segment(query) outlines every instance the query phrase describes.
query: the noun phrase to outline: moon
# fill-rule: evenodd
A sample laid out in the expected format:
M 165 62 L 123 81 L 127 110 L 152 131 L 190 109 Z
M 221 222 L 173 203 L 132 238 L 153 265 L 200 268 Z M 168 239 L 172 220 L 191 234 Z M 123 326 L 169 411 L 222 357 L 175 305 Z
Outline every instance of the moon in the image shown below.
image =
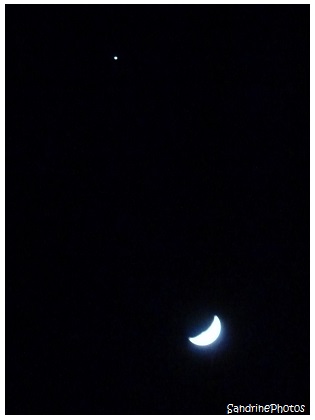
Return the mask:
M 189 339 L 190 342 L 198 346 L 206 346 L 211 344 L 219 337 L 221 330 L 221 324 L 220 319 L 216 316 L 215 315 L 213 321 L 211 324 L 208 329 L 207 329 L 200 334 L 194 337 L 190 338 Z

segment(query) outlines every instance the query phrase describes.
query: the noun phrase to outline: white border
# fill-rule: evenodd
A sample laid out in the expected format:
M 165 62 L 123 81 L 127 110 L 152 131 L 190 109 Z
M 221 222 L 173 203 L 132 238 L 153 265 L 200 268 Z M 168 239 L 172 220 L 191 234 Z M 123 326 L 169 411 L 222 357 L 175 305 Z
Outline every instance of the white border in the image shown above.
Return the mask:
M 0 144 L 0 197 L 1 201 L 0 212 L 0 219 L 1 223 L 0 228 L 0 238 L 1 256 L 0 263 L 1 267 L 0 274 L 0 297 L 1 301 L 0 308 L 0 358 L 1 362 L 0 367 L 0 412 L 3 416 L 5 412 L 5 6 L 1 4 L 0 21 L 0 30 L 1 66 L 1 104 L 0 123 L 1 127 Z
M 0 142 L 0 180 L 1 202 L 0 212 L 1 226 L 1 271 L 0 294 L 1 303 L 0 310 L 0 345 L 0 357 L 2 362 L 0 366 L 0 410 L 1 416 L 5 416 L 5 349 L 4 345 L 5 329 L 5 320 L 4 316 L 5 302 L 5 201 L 5 117 L 5 4 L 109 4 L 200 4 L 274 4 L 311 4 L 311 1 L 286 1 L 282 0 L 274 1 L 269 1 L 261 0 L 256 2 L 252 1 L 246 1 L 236 2 L 217 0 L 219 1 L 153 1 L 149 2 L 143 1 L 110 1 L 106 2 L 102 1 L 45 1 L 12 1 L 1 2 L 0 9 L 0 16 L 1 62 L 1 106 L 2 110 L 0 123 L 2 128 L 2 134 Z M 314 210 L 314 182 L 315 172 L 311 166 L 311 175 L 310 179 L 311 183 L 310 208 L 312 217 Z M 311 245 L 311 279 L 314 277 L 314 247 Z M 314 45 L 314 32 L 312 28 L 315 24 L 315 20 L 311 10 L 311 45 Z M 311 281 L 311 320 L 314 318 L 313 285 Z M 311 384 L 311 413 L 315 413 L 315 401 L 312 397 L 313 393 L 312 381 Z M 311 333 L 311 354 L 314 354 L 315 349 L 313 335 Z M 313 114 L 311 106 L 311 138 L 314 131 Z M 313 69 L 314 55 L 311 49 L 311 70 Z M 311 239 L 314 238 L 314 226 L 311 222 Z M 49 418 L 66 418 L 66 415 L 56 416 L 53 415 Z M 104 419 L 104 414 L 97 416 L 93 416 L 93 419 L 100 418 Z M 311 140 L 311 162 L 313 155 L 313 144 Z M 314 370 L 314 364 L 311 362 L 311 378 Z M 311 83 L 311 98 L 314 98 L 313 92 Z M 42 415 L 35 417 L 39 419 L 47 416 Z M 105 416 L 115 418 L 124 416 Z M 209 418 L 207 415 L 197 417 Z M 195 418 L 192 415 L 184 417 Z M 160 418 L 166 417 L 164 416 L 153 416 Z M 138 417 L 137 415 L 125 417 Z M 19 415 L 14 418 L 24 417 Z M 240 417 L 246 417 L 244 414 Z
M 30 1 L 22 0 L 18 1 L 14 0 L 9 0 L 4 3 L 7 4 L 75 4 L 89 4 L 87 5 L 96 4 L 169 4 L 167 5 L 174 4 L 214 4 L 269 4 L 310 4 L 310 1 L 303 1 L 291 0 L 287 1 L 283 0 L 274 1 L 260 0 L 259 1 L 245 0 L 239 2 L 219 0 L 215 1 L 198 0 L 194 1 L 182 1 L 178 0 L 176 1 L 169 1 L 165 0 L 163 1 L 133 1 L 129 0 L 119 1 L 115 0 L 105 1 L 98 0 L 90 1 L 79 1 L 71 0 L 61 1 L 63 0 L 55 1 Z
M 314 272 L 314 263 L 315 259 L 313 243 L 314 235 L 315 231 L 312 222 L 314 214 L 314 188 L 315 172 L 310 164 L 310 242 L 310 291 L 310 320 L 311 324 L 310 335 L 310 355 L 314 354 L 315 349 L 314 342 L 314 336 L 312 333 L 312 321 L 314 318 L 314 290 L 313 286 Z M 314 93 L 312 84 L 310 81 L 310 162 L 313 162 L 313 144 L 314 122 L 314 118 L 313 120 L 314 113 L 312 109 L 312 98 L 314 98 Z M 314 366 L 311 356 L 310 367 L 310 376 L 311 380 L 310 389 L 310 413 L 315 413 L 315 403 L 312 383 L 312 379 L 314 376 Z M 314 14 L 312 12 L 312 7 L 310 7 L 310 46 L 314 45 L 314 32 L 312 29 L 315 22 Z M 310 80 L 312 80 L 312 70 L 314 67 L 314 53 L 311 47 L 310 50 Z

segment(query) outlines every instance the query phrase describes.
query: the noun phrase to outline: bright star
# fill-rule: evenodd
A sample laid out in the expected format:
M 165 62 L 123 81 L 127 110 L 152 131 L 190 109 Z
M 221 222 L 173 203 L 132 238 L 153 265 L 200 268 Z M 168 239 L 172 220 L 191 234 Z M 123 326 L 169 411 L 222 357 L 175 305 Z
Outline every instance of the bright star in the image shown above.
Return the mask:
M 113 57 L 115 61 L 116 60 L 119 58 L 116 56 Z

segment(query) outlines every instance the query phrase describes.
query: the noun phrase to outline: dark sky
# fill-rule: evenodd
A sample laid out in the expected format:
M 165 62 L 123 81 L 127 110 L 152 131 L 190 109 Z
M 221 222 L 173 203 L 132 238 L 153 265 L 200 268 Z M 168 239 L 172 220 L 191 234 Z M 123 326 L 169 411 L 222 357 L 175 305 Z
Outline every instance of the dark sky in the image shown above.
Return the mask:
M 228 5 L 118 5 L 68 6 L 6 5 L 6 414 L 225 414 L 227 404 L 305 404 L 309 411 L 309 5 Z M 208 349 L 193 348 L 187 338 L 207 327 L 216 314 L 222 320 L 222 336 Z

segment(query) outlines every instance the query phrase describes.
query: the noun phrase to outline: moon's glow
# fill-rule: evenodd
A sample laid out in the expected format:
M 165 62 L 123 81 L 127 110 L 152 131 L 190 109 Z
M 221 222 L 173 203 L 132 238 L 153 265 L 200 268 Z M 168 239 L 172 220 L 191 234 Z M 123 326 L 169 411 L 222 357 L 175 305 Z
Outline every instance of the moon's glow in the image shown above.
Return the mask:
M 212 323 L 209 328 L 204 331 L 200 334 L 194 337 L 190 338 L 189 337 L 189 341 L 196 345 L 201 346 L 206 346 L 212 343 L 219 337 L 221 330 L 221 323 L 218 317 L 214 315 L 214 319 Z

